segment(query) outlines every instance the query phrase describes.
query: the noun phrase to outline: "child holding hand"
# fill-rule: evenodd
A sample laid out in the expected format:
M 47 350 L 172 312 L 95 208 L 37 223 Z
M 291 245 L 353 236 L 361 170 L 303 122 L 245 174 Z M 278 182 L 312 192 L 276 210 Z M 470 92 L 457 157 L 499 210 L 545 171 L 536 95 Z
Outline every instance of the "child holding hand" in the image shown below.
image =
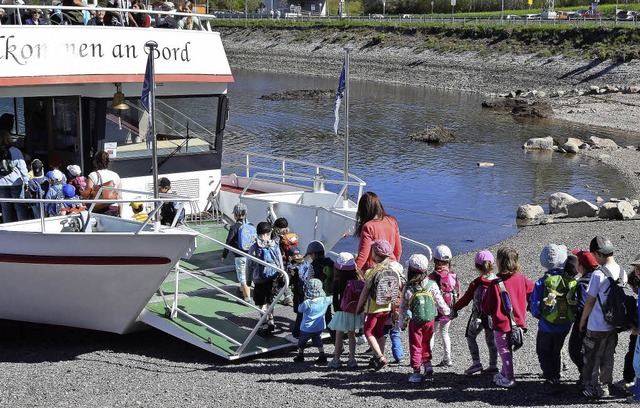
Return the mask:
M 322 342 L 321 335 L 326 327 L 324 316 L 327 309 L 332 303 L 332 298 L 326 296 L 322 288 L 322 282 L 317 279 L 310 279 L 305 286 L 305 301 L 298 307 L 298 311 L 303 314 L 300 330 L 300 335 L 298 341 L 298 355 L 292 360 L 295 362 L 304 362 L 304 350 L 307 342 L 311 339 L 313 346 L 318 347 L 319 356 L 315 361 L 316 364 L 327 364 L 327 359 Z

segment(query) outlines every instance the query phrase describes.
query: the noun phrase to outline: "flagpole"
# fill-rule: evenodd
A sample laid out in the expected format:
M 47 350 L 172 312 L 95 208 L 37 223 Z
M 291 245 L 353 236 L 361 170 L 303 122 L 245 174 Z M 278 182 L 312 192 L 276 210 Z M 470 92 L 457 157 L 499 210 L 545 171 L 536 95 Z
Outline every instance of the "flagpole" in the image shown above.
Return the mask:
M 345 53 L 345 59 L 344 63 L 345 69 L 345 102 L 344 106 L 345 112 L 345 124 L 344 147 L 344 178 L 345 188 L 343 197 L 345 206 L 347 205 L 348 197 L 349 168 L 349 54 L 352 48 L 353 47 L 348 46 L 344 47 Z
M 154 199 L 159 199 L 158 182 L 158 161 L 157 152 L 156 129 L 156 115 L 155 90 L 156 86 L 155 77 L 154 57 L 155 51 L 158 45 L 156 41 L 148 41 L 145 45 L 149 50 L 149 58 L 148 62 L 150 69 L 149 78 L 150 82 L 149 101 L 149 115 L 151 115 L 149 137 L 151 137 L 152 153 L 152 175 L 153 181 Z M 159 212 L 156 212 L 154 221 L 159 223 Z

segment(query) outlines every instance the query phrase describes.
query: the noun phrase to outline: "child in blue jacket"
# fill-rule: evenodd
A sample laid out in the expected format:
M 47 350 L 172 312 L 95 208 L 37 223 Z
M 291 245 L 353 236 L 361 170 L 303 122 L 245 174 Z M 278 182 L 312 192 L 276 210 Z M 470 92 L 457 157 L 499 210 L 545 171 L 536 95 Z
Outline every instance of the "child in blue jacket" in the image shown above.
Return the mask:
M 321 335 L 326 327 L 324 318 L 327 308 L 332 304 L 332 297 L 327 297 L 322 288 L 322 282 L 318 279 L 310 279 L 305 286 L 305 296 L 306 300 L 298 307 L 298 311 L 303 314 L 298 343 L 298 355 L 292 360 L 295 362 L 304 362 L 304 350 L 308 340 L 312 340 L 313 346 L 317 347 L 319 351 L 319 356 L 315 361 L 316 364 L 327 364 L 327 359 L 322 342 Z

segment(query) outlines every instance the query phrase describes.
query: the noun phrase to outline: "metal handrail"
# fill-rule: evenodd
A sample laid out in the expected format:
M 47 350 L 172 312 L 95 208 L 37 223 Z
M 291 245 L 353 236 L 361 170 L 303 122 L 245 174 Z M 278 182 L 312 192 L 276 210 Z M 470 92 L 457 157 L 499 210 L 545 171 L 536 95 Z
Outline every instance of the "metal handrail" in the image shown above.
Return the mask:
M 270 179 L 278 179 L 285 184 L 287 180 L 306 181 L 313 183 L 320 180 L 324 183 L 339 186 L 341 187 L 341 192 L 350 187 L 358 187 L 358 192 L 355 201 L 358 201 L 362 195 L 366 182 L 353 174 L 349 174 L 348 181 L 341 179 L 326 178 L 322 176 L 321 171 L 322 170 L 338 175 L 343 175 L 343 170 L 324 165 L 312 164 L 300 160 L 278 157 L 266 154 L 229 149 L 225 149 L 225 155 L 228 153 L 244 156 L 244 160 L 232 161 L 227 161 L 224 167 L 229 168 L 237 167 L 244 168 L 245 172 L 245 177 L 251 179 L 250 183 L 261 179 L 256 176 L 267 177 Z M 266 167 L 265 165 L 253 164 L 252 158 L 259 158 L 273 161 L 273 167 Z M 286 170 L 289 163 L 308 169 L 310 171 L 306 173 L 298 171 Z
M 273 311 L 278 302 L 279 298 L 283 295 L 286 289 L 289 285 L 289 278 L 286 272 L 282 268 L 275 268 L 284 278 L 284 285 L 277 294 L 272 302 L 266 310 L 261 310 L 256 307 L 245 302 L 236 296 L 205 281 L 189 273 L 192 276 L 209 286 L 218 291 L 240 300 L 243 304 L 251 306 L 261 313 L 261 317 L 245 340 L 236 351 L 236 355 L 240 356 L 241 354 L 255 336 L 260 327 L 263 325 L 267 318 Z M 183 228 L 195 234 L 199 237 L 208 240 L 229 250 L 264 266 L 275 267 L 267 263 L 262 260 L 209 236 L 185 226 Z M 174 317 L 174 310 L 178 312 L 178 302 L 179 276 L 176 274 L 176 287 L 174 297 L 174 302 L 171 308 L 171 316 Z M 218 331 L 212 328 L 204 322 L 199 322 L 204 328 L 211 329 L 215 334 Z M 234 344 L 238 344 L 239 342 L 234 341 Z M 198 320 L 193 318 L 194 321 Z

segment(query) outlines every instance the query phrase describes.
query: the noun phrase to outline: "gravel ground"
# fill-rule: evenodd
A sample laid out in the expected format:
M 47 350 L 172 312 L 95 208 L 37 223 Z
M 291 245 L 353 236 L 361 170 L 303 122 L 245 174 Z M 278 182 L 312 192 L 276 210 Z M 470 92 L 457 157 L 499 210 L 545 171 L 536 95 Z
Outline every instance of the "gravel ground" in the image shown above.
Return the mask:
M 582 406 L 591 405 L 577 393 L 574 383 L 578 373 L 569 360 L 563 376 L 564 393 L 554 398 L 541 394 L 540 370 L 535 352 L 536 321 L 529 316 L 525 347 L 514 354 L 518 384 L 515 390 L 497 389 L 486 376 L 467 377 L 461 374 L 470 364 L 464 330 L 469 311 L 467 307 L 453 323 L 451 330 L 454 367 L 437 370 L 433 383 L 412 385 L 406 381 L 410 370 L 406 363 L 391 366 L 376 374 L 364 368 L 355 371 L 334 371 L 308 363 L 292 364 L 293 352 L 279 352 L 231 364 L 155 330 L 150 330 L 123 336 L 88 331 L 0 321 L 0 371 L 2 378 L 0 401 L 4 406 L 92 407 L 97 406 L 220 406 L 224 407 L 289 406 L 352 406 L 391 407 L 454 404 L 458 406 Z M 417 53 L 411 49 L 369 49 L 360 47 L 352 56 L 352 71 L 358 78 L 423 85 L 439 84 L 443 88 L 488 93 L 520 88 L 552 89 L 558 80 L 565 87 L 572 87 L 589 75 L 600 72 L 603 82 L 630 82 L 638 69 L 636 63 L 607 70 L 602 64 L 584 72 L 586 62 L 555 59 L 540 61 L 532 57 L 512 57 L 488 58 L 469 55 L 440 55 L 430 52 Z M 541 247 L 550 242 L 563 243 L 570 248 L 585 248 L 596 233 L 609 236 L 618 248 L 618 261 L 626 267 L 637 252 L 640 239 L 640 221 L 595 221 L 579 220 L 522 228 L 517 235 L 490 248 L 494 253 L 501 245 L 511 246 L 520 253 L 524 272 L 532 281 L 544 272 L 537 261 Z M 312 45 L 293 44 L 236 30 L 222 35 L 232 65 L 260 69 L 276 67 L 292 72 L 337 76 L 342 50 L 340 46 L 330 46 L 319 40 Z M 621 171 L 622 176 L 640 191 L 636 174 L 640 169 L 638 152 L 620 149 L 614 152 L 595 151 L 588 154 Z M 472 253 L 456 255 L 453 264 L 465 287 L 472 278 Z M 621 379 L 621 361 L 627 347 L 628 333 L 620 334 L 614 380 Z M 607 404 L 619 404 L 624 398 L 617 393 Z M 441 359 L 441 348 L 435 346 L 434 363 Z M 576 72 L 566 81 L 557 79 L 570 72 Z M 361 367 L 366 365 L 367 357 L 359 356 Z M 602 117 L 599 124 L 606 124 L 608 117 Z

